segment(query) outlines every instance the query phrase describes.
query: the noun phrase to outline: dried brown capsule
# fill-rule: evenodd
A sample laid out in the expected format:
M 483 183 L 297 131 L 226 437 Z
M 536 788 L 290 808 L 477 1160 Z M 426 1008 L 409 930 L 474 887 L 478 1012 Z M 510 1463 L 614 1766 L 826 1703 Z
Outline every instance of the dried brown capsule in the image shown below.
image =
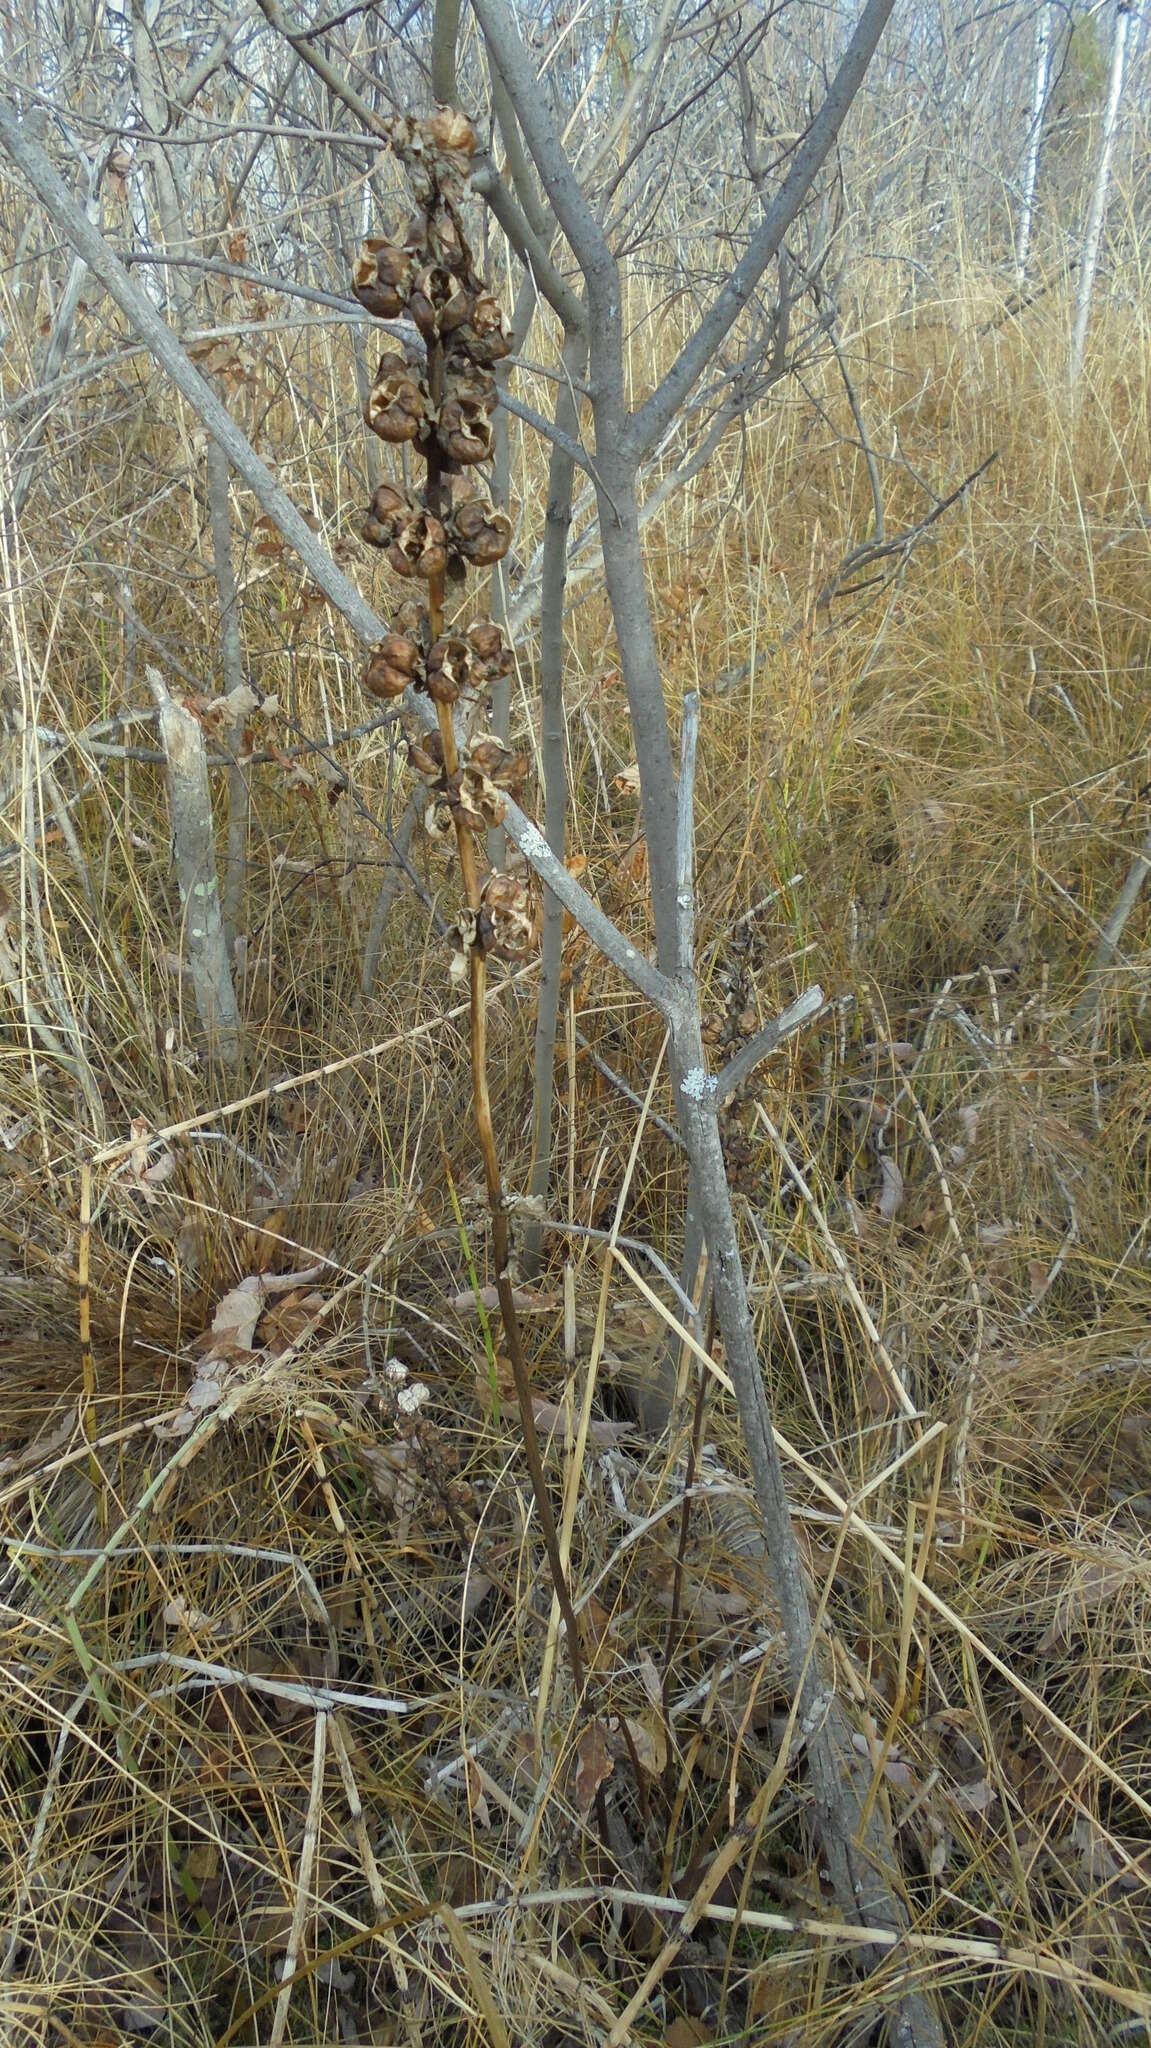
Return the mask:
M 441 522 L 432 515 L 421 509 L 416 512 L 397 533 L 388 551 L 389 564 L 402 576 L 430 579 L 443 571 L 447 557 L 445 530 Z
M 511 354 L 512 342 L 502 308 L 494 295 L 482 289 L 473 300 L 469 319 L 458 328 L 454 336 L 454 346 L 463 348 L 474 363 L 489 367 Z
M 409 759 L 416 771 L 429 779 L 434 780 L 442 774 L 444 763 L 442 741 L 438 733 L 432 733 L 408 741 Z
M 499 789 L 518 797 L 527 774 L 529 765 L 528 755 L 521 753 L 514 753 L 501 741 L 492 735 L 482 734 L 473 741 L 468 750 L 468 764 Z
M 471 295 L 463 283 L 442 264 L 429 262 L 416 271 L 409 299 L 409 309 L 414 322 L 427 340 L 447 335 L 469 320 L 473 303 Z
M 376 488 L 361 531 L 364 539 L 376 547 L 389 547 L 403 523 L 417 514 L 420 509 L 415 499 L 402 488 L 385 482 Z
M 479 813 L 483 826 L 489 827 L 501 824 L 506 814 L 506 798 L 509 794 L 518 800 L 529 765 L 526 754 L 513 754 L 496 737 L 484 734 L 471 741 L 461 779 L 461 792 L 466 794 L 472 809 Z
M 494 872 L 488 876 L 481 891 L 481 904 L 477 938 L 484 951 L 508 961 L 518 961 L 529 957 L 535 947 L 537 932 L 537 908 L 529 888 L 517 878 L 505 873 Z
M 488 459 L 492 453 L 493 431 L 487 409 L 467 396 L 453 396 L 446 397 L 441 406 L 436 432 L 440 448 L 447 459 L 463 467 Z
M 458 153 L 470 158 L 474 152 L 476 144 L 475 130 L 469 117 L 461 111 L 442 106 L 425 124 L 427 134 L 438 150 Z
M 513 665 L 512 655 L 505 643 L 500 628 L 489 620 L 476 620 L 467 627 L 467 639 L 473 655 L 473 669 L 476 675 L 477 684 L 489 685 L 511 673 Z
M 366 424 L 383 439 L 396 444 L 414 441 L 420 434 L 428 414 L 429 401 L 426 387 L 414 363 L 400 350 L 386 352 L 381 358 L 364 412 Z
M 430 839 L 439 840 L 453 834 L 455 829 L 452 808 L 452 801 L 445 791 L 435 791 L 429 798 L 424 811 L 423 820 L 425 831 Z
M 452 636 L 443 636 L 435 642 L 428 654 L 426 664 L 426 691 L 434 702 L 451 705 L 457 702 L 470 685 L 470 661 L 467 643 L 462 639 Z
M 418 598 L 407 598 L 393 612 L 393 625 L 396 632 L 415 642 L 421 648 L 425 646 L 427 639 L 428 613 L 423 603 Z
M 363 241 L 353 268 L 353 293 L 370 314 L 378 318 L 395 318 L 401 313 L 406 303 L 413 267 L 411 255 L 384 238 L 370 237 Z
M 511 542 L 512 526 L 509 515 L 478 496 L 469 496 L 461 501 L 457 497 L 446 523 L 451 541 L 464 559 L 476 566 L 488 566 L 505 557 Z
M 389 634 L 372 653 L 363 676 L 363 686 L 368 693 L 378 698 L 389 700 L 402 696 L 408 687 L 419 680 L 419 651 L 413 644 L 401 635 Z
M 472 258 L 470 249 L 454 213 L 447 205 L 440 203 L 423 219 L 420 246 L 433 261 L 457 277 L 468 279 L 472 269 Z

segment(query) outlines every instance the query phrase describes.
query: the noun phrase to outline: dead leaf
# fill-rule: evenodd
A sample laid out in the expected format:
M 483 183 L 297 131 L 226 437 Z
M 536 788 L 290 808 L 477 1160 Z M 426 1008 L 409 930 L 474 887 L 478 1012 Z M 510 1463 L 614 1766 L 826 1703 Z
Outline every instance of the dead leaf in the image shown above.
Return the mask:
M 613 785 L 623 796 L 639 796 L 641 786 L 639 765 L 637 761 L 629 764 L 613 778 Z
M 538 1428 L 549 1435 L 554 1432 L 566 1449 L 574 1442 L 578 1424 L 574 1417 L 555 1403 L 540 1397 L 533 1397 L 533 1415 Z M 588 1430 L 588 1441 L 598 1450 L 610 1449 L 635 1432 L 631 1425 L 592 1418 Z
M 462 1315 L 477 1314 L 480 1305 L 487 1314 L 499 1311 L 499 1291 L 493 1283 L 479 1289 L 477 1306 L 477 1292 L 473 1289 L 465 1289 L 450 1297 L 448 1304 L 455 1312 Z M 549 1314 L 558 1312 L 560 1303 L 555 1295 L 528 1288 L 512 1287 L 513 1302 L 518 1312 L 524 1314 Z
M 889 1221 L 893 1219 L 902 1204 L 904 1193 L 904 1181 L 902 1173 L 894 1158 L 887 1154 L 879 1154 L 878 1161 L 882 1185 L 875 1206 L 880 1216 Z
M 955 1805 L 963 1812 L 975 1815 L 987 1813 L 998 1797 L 995 1789 L 987 1778 L 983 1777 L 969 1784 L 953 1787 L 951 1795 Z
M 616 1763 L 609 1746 L 607 1733 L 603 1722 L 597 1719 L 588 1724 L 581 1735 L 577 1748 L 574 1792 L 578 1811 L 585 1817 L 589 1814 L 599 1788 L 613 1773 Z
M 324 1297 L 314 1290 L 295 1289 L 275 1302 L 267 1313 L 264 1333 L 267 1349 L 274 1356 L 287 1349 L 306 1329 L 323 1306 Z
M 224 1296 L 217 1308 L 205 1349 L 212 1358 L 223 1359 L 251 1353 L 256 1325 L 265 1306 L 266 1290 L 262 1275 L 250 1275 Z
M 638 1765 L 648 1776 L 659 1777 L 666 1767 L 668 1755 L 667 1735 L 662 1716 L 654 1713 L 636 1717 L 625 1717 L 626 1728 Z M 627 1754 L 626 1746 L 621 1739 L 620 1749 L 616 1755 Z
M 709 2025 L 701 2018 L 679 2016 L 669 2023 L 665 2036 L 666 2048 L 704 2048 L 715 2041 L 715 2034 Z
M 663 1687 L 661 1678 L 650 1652 L 645 1648 L 640 1651 L 638 1661 L 640 1675 L 647 1698 L 652 1705 L 662 1704 Z
M 475 1379 L 475 1391 L 478 1404 L 485 1417 L 491 1417 L 498 1407 L 501 1413 L 516 1404 L 516 1389 L 514 1371 L 511 1360 L 502 1354 L 496 1354 L 494 1375 L 486 1359 L 477 1369 Z

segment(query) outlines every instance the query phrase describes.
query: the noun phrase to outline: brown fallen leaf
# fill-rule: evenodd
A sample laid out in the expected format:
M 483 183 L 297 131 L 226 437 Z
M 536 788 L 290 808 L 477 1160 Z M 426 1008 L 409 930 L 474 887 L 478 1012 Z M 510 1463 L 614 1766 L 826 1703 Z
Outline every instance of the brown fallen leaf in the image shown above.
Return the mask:
M 585 1727 L 577 1744 L 574 1793 L 577 1809 L 584 1818 L 589 1814 L 598 1790 L 615 1769 L 615 1761 L 609 1746 L 608 1732 L 603 1722 L 596 1718 Z

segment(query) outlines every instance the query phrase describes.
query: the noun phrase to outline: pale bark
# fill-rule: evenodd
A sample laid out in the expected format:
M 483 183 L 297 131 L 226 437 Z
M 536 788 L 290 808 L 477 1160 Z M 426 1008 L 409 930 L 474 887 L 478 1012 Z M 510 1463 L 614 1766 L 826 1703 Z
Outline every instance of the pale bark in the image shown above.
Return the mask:
M 1115 142 L 1118 131 L 1131 12 L 1131 0 L 1118 0 L 1116 16 L 1108 97 L 1104 112 L 1099 154 L 1081 253 L 1075 318 L 1070 352 L 1070 379 L 1073 390 L 1078 387 L 1082 377 L 1094 286 L 1104 226 Z
M 1041 148 L 1043 125 L 1050 78 L 1052 15 L 1051 0 L 1043 0 L 1037 16 L 1035 62 L 1031 115 L 1021 185 L 1021 199 L 1016 238 L 1016 285 L 1019 292 L 1025 288 L 1034 217 L 1034 204 Z
M 636 491 L 638 464 L 674 418 L 758 285 L 830 149 L 887 19 L 891 0 L 868 0 L 840 69 L 775 201 L 768 206 L 747 250 L 653 395 L 633 416 L 625 404 L 621 278 L 613 251 L 572 169 L 506 0 L 473 0 L 473 6 L 551 206 L 584 275 L 588 316 L 590 374 L 596 437 L 595 474 L 605 573 L 638 760 L 664 1018 L 668 1020 L 675 1099 L 709 1253 L 717 1314 L 739 1410 L 805 1733 L 823 1846 L 841 1914 L 850 1921 L 900 1927 L 907 1919 L 882 1867 L 891 1854 L 877 1820 L 864 1821 L 869 1774 L 859 1769 L 843 1712 L 826 1684 L 750 1314 L 716 1111 L 717 1080 L 707 1072 L 694 961 L 692 818 L 697 698 L 686 701 L 683 768 L 678 796 L 663 685 L 645 579 Z M 928 2001 L 910 1989 L 902 1996 L 894 2024 L 895 2039 L 933 2045 L 943 2040 L 938 2018 Z

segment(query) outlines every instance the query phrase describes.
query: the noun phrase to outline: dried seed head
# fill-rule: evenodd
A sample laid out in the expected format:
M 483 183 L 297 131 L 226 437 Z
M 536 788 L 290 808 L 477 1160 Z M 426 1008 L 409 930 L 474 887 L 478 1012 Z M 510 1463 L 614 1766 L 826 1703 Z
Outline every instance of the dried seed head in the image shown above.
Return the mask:
M 538 917 L 531 891 L 525 883 L 510 875 L 496 872 L 488 876 L 481 891 L 481 907 L 478 936 L 483 949 L 504 960 L 518 961 L 529 957 L 536 944 Z
M 424 220 L 420 247 L 432 260 L 457 277 L 469 279 L 472 271 L 472 258 L 470 249 L 459 222 L 450 207 L 441 200 Z
M 442 741 L 438 733 L 432 733 L 408 740 L 409 758 L 412 766 L 418 773 L 431 780 L 435 780 L 442 775 L 444 764 Z
M 461 773 L 461 795 L 479 816 L 485 828 L 502 824 L 506 815 L 507 795 L 519 798 L 528 767 L 527 755 L 513 755 L 499 740 L 489 735 L 482 735 L 471 743 L 466 764 Z
M 504 641 L 501 629 L 489 620 L 476 620 L 467 627 L 467 639 L 474 658 L 473 665 L 477 686 L 487 686 L 511 673 L 513 665 L 512 656 Z
M 471 684 L 469 648 L 464 640 L 453 636 L 444 636 L 435 642 L 428 654 L 426 665 L 426 691 L 434 702 L 450 705 L 455 704 Z
M 453 794 L 453 817 L 456 823 L 476 832 L 482 831 L 498 821 L 492 814 L 490 806 L 485 805 L 479 780 L 464 773 L 459 779 L 458 785 Z
M 455 833 L 451 800 L 445 791 L 436 791 L 431 794 L 425 807 L 423 821 L 426 834 L 431 840 L 441 840 Z
M 475 364 L 466 352 L 454 346 L 457 337 L 453 337 L 453 346 L 445 361 L 444 388 L 447 397 L 467 399 L 489 413 L 494 410 L 497 400 L 497 391 L 494 377 L 486 367 Z
M 465 286 L 442 263 L 426 263 L 416 271 L 409 299 L 409 309 L 414 322 L 427 340 L 446 335 L 468 322 L 472 309 L 472 298 Z
M 418 598 L 410 598 L 404 600 L 393 612 L 394 630 L 414 642 L 421 648 L 426 644 L 428 617 L 426 608 Z
M 470 952 L 477 943 L 478 933 L 478 922 L 477 913 L 466 905 L 460 911 L 453 933 L 455 942 L 450 967 L 451 980 L 463 980 L 467 974 L 468 958 Z
M 362 537 L 374 546 L 388 547 L 404 524 L 421 510 L 415 498 L 401 487 L 387 482 L 376 487 L 362 530 Z
M 381 438 L 393 443 L 411 442 L 419 437 L 429 411 L 427 389 L 413 361 L 400 350 L 386 352 L 381 358 L 364 412 L 365 421 Z
M 363 676 L 363 685 L 369 694 L 386 700 L 400 697 L 410 685 L 418 685 L 422 674 L 420 653 L 416 644 L 402 634 L 392 632 L 374 649 Z
M 511 542 L 512 526 L 509 516 L 479 496 L 462 497 L 457 494 L 446 523 L 451 540 L 461 556 L 467 561 L 477 566 L 488 566 L 505 557 Z
M 390 661 L 385 650 L 387 643 L 383 643 L 380 647 L 374 650 L 365 669 L 362 680 L 364 689 L 374 697 L 385 700 L 393 700 L 402 696 L 413 681 L 412 674 Z
M 402 312 L 410 286 L 413 265 L 411 255 L 384 238 L 370 237 L 363 241 L 353 268 L 353 293 L 369 313 L 378 318 L 395 318 Z
M 472 741 L 468 750 L 468 759 L 471 766 L 487 777 L 494 777 L 495 773 L 500 769 L 507 754 L 507 750 L 501 741 L 490 735 L 482 735 Z
M 398 531 L 388 551 L 389 564 L 402 576 L 429 579 L 443 572 L 447 557 L 445 530 L 440 521 L 420 508 Z
M 493 432 L 487 408 L 466 395 L 449 395 L 441 405 L 437 429 L 437 438 L 443 454 L 449 461 L 465 466 L 489 459 L 492 452 Z
M 455 346 L 463 348 L 474 363 L 490 367 L 511 353 L 512 341 L 502 308 L 493 294 L 486 290 L 480 290 L 473 300 L 469 319 L 457 329 L 454 339 Z
M 505 792 L 518 798 L 529 767 L 527 754 L 514 754 L 496 737 L 483 733 L 471 742 L 468 749 L 467 768 L 495 791 Z
M 475 130 L 469 118 L 463 112 L 442 106 L 426 123 L 427 136 L 439 150 L 459 153 L 469 158 L 473 155 L 476 144 Z

